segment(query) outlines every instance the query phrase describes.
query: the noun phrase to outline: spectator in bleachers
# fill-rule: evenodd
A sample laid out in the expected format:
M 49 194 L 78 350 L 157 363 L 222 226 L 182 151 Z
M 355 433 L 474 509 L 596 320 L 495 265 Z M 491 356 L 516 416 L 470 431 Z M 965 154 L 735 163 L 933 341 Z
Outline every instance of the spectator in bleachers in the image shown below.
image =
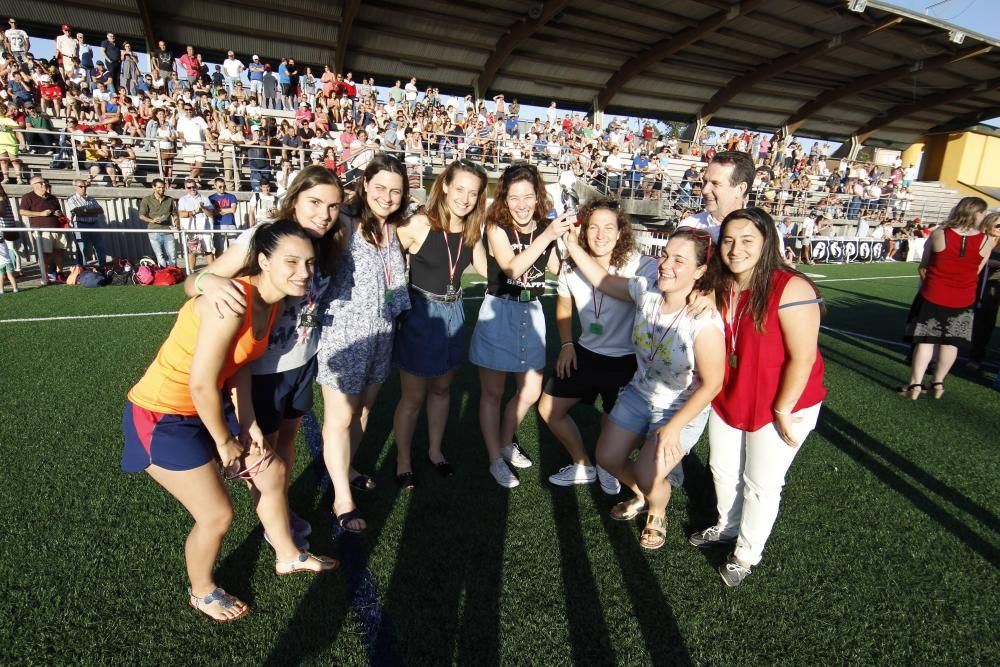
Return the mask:
M 116 42 L 116 37 L 113 33 L 109 32 L 100 46 L 102 50 L 104 61 L 110 75 L 112 85 L 116 88 L 118 87 L 121 73 L 121 49 Z
M 87 179 L 74 179 L 73 184 L 75 193 L 66 201 L 66 210 L 74 227 L 78 229 L 97 229 L 101 223 L 106 223 L 104 211 L 95 199 L 87 193 L 89 185 Z M 93 251 L 96 265 L 101 267 L 107 259 L 103 235 L 97 232 L 82 233 L 76 232 L 75 238 L 77 265 L 82 266 L 87 265 L 87 245 Z
M 139 219 L 147 224 L 147 228 L 158 231 L 148 236 L 159 266 L 176 266 L 176 251 L 174 235 L 172 231 L 178 229 L 178 214 L 176 201 L 165 193 L 166 187 L 165 180 L 156 177 L 152 182 L 152 193 L 141 200 L 139 210 Z
M 3 33 L 11 54 L 19 64 L 23 64 L 26 60 L 26 55 L 30 49 L 30 38 L 24 30 L 18 28 L 14 18 L 9 18 L 8 21 L 9 28 Z
M 208 125 L 203 117 L 194 115 L 194 107 L 190 104 L 184 104 L 181 114 L 177 121 L 176 130 L 181 149 L 182 160 L 190 166 L 190 177 L 197 181 L 205 159 L 205 148 L 204 143 L 207 138 Z
M 13 167 L 14 175 L 14 182 L 20 185 L 22 163 L 18 157 L 20 141 L 19 131 L 24 128 L 23 122 L 18 120 L 18 111 L 15 104 L 7 104 L 5 113 L 0 119 L 0 171 L 2 175 L 4 185 L 10 181 L 9 170 Z
M 231 95 L 234 91 L 236 83 L 239 82 L 245 67 L 242 61 L 235 57 L 234 51 L 229 50 L 226 58 L 222 64 L 221 68 L 223 72 L 226 86 Z
M 120 54 L 120 82 L 118 87 L 124 89 L 130 95 L 134 95 L 141 73 L 137 54 L 133 52 L 130 42 L 124 42 Z

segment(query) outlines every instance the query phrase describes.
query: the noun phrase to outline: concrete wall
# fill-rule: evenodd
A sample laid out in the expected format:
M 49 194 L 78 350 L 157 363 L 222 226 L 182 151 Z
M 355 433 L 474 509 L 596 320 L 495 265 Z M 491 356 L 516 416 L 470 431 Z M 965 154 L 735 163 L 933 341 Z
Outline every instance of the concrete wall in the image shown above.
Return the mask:
M 992 205 L 1000 205 L 1000 201 L 984 195 L 964 184 L 1000 187 L 1000 137 L 987 132 L 969 131 L 930 135 L 910 147 L 903 155 L 904 165 L 913 161 L 917 151 L 923 150 L 923 163 L 920 176 L 921 180 L 938 180 L 966 195 L 981 196 Z

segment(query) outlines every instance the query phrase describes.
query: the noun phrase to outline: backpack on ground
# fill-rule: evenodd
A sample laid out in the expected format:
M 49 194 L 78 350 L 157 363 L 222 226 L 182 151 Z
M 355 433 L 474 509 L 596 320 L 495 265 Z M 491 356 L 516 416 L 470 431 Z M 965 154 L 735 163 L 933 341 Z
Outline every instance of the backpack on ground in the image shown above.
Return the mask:
M 146 286 L 152 284 L 158 269 L 156 262 L 148 257 L 144 257 L 139 260 L 138 266 L 135 270 L 135 284 Z
M 153 279 L 152 285 L 157 286 L 169 286 L 178 284 L 184 280 L 185 274 L 183 270 L 174 266 L 169 266 L 157 271 Z
M 135 285 L 135 274 L 133 266 L 128 258 L 123 258 L 119 257 L 112 260 L 105 268 L 105 277 L 108 285 L 115 286 Z

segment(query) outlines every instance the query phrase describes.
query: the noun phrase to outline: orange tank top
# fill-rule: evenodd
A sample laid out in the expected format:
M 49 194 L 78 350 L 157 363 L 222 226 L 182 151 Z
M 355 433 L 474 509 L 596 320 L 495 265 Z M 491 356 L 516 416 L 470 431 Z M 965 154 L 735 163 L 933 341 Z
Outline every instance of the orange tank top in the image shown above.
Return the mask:
M 184 304 L 170 333 L 143 377 L 128 393 L 128 399 L 137 406 L 163 414 L 198 415 L 189 388 L 189 379 L 200 323 L 193 306 L 196 299 L 191 299 Z M 248 282 L 241 280 L 248 305 L 243 321 L 230 346 L 217 381 L 219 390 L 241 367 L 263 355 L 267 348 L 270 332 L 275 320 L 278 304 L 273 305 L 266 330 L 258 340 L 253 337 L 253 288 Z

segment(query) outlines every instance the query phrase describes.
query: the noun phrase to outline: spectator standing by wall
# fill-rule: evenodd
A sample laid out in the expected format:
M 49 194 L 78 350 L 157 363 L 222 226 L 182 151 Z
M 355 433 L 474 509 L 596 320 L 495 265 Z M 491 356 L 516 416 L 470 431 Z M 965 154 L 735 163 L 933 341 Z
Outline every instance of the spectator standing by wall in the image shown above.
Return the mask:
M 75 193 L 66 201 L 66 209 L 70 216 L 74 227 L 80 229 L 96 229 L 105 219 L 104 211 L 95 199 L 88 195 L 88 182 L 84 179 L 75 179 L 73 183 Z M 95 232 L 82 233 L 76 232 L 75 237 L 77 264 L 81 266 L 87 265 L 87 245 L 89 244 L 94 253 L 97 266 L 104 265 L 107 258 L 102 234 Z
M 33 176 L 30 183 L 32 190 L 22 196 L 19 205 L 21 216 L 28 219 L 31 228 L 51 228 L 62 227 L 59 218 L 62 214 L 62 208 L 57 198 L 51 194 L 51 185 L 41 176 Z M 51 265 L 56 274 L 62 273 L 66 241 L 63 233 L 53 232 L 42 232 L 42 252 L 46 259 L 51 261 Z M 47 268 L 50 265 L 47 260 L 44 264 Z M 44 265 L 41 257 L 38 264 Z
M 117 45 L 115 35 L 109 32 L 100 46 L 102 50 L 105 64 L 110 75 L 113 87 L 117 89 L 119 85 L 121 70 L 121 48 Z
M 174 61 L 174 55 L 167 47 L 165 40 L 159 40 L 157 46 L 152 55 L 151 66 L 157 78 L 169 79 L 175 73 L 176 69 Z
M 88 86 L 92 83 L 95 67 L 94 54 L 93 47 L 85 43 L 85 38 L 82 32 L 76 33 L 76 39 L 78 47 L 78 55 L 80 66 L 86 73 L 86 82 Z
M 166 184 L 163 179 L 157 178 L 152 181 L 152 193 L 141 200 L 139 211 L 139 219 L 147 224 L 147 228 L 158 232 L 148 236 L 158 263 L 161 267 L 169 266 L 176 266 L 176 251 L 174 235 L 172 231 L 178 229 L 178 209 L 174 199 L 165 194 Z
M 259 56 L 254 54 L 247 68 L 248 72 L 248 78 L 251 95 L 256 95 L 258 99 L 262 99 L 263 87 L 263 79 L 265 67 L 260 61 Z
M 208 198 L 198 192 L 198 185 L 196 181 L 189 179 L 185 183 L 186 194 L 177 201 L 177 208 L 181 228 L 188 230 L 210 230 L 210 220 L 214 215 L 214 208 Z M 214 244 L 212 235 L 208 234 L 186 235 L 189 265 L 185 268 L 189 274 L 197 267 L 197 256 L 202 255 L 206 257 L 206 262 L 211 263 L 214 258 Z
M 79 45 L 72 33 L 69 25 L 63 24 L 61 27 L 61 34 L 55 38 L 56 52 L 56 59 L 60 66 L 62 71 L 67 73 L 72 74 L 73 70 L 73 59 L 79 57 Z
M 236 214 L 238 201 L 235 195 L 227 192 L 225 180 L 217 177 L 214 181 L 215 192 L 208 198 L 213 208 L 214 228 L 218 230 L 237 230 Z M 214 248 L 216 257 L 222 254 L 227 246 L 228 236 L 222 235 L 214 235 Z
M 133 51 L 130 43 L 126 42 L 122 44 L 120 68 L 120 83 L 119 88 L 123 88 L 131 95 L 136 94 L 136 87 L 141 76 L 141 73 L 137 54 Z
M 222 65 L 222 69 L 225 79 L 226 88 L 231 96 L 234 91 L 236 83 L 240 81 L 242 73 L 245 68 L 244 64 L 235 55 L 233 51 L 229 51 Z
M 9 18 L 8 23 L 9 27 L 4 33 L 11 54 L 19 64 L 25 64 L 25 55 L 30 49 L 30 40 L 26 32 L 18 28 L 14 18 Z

